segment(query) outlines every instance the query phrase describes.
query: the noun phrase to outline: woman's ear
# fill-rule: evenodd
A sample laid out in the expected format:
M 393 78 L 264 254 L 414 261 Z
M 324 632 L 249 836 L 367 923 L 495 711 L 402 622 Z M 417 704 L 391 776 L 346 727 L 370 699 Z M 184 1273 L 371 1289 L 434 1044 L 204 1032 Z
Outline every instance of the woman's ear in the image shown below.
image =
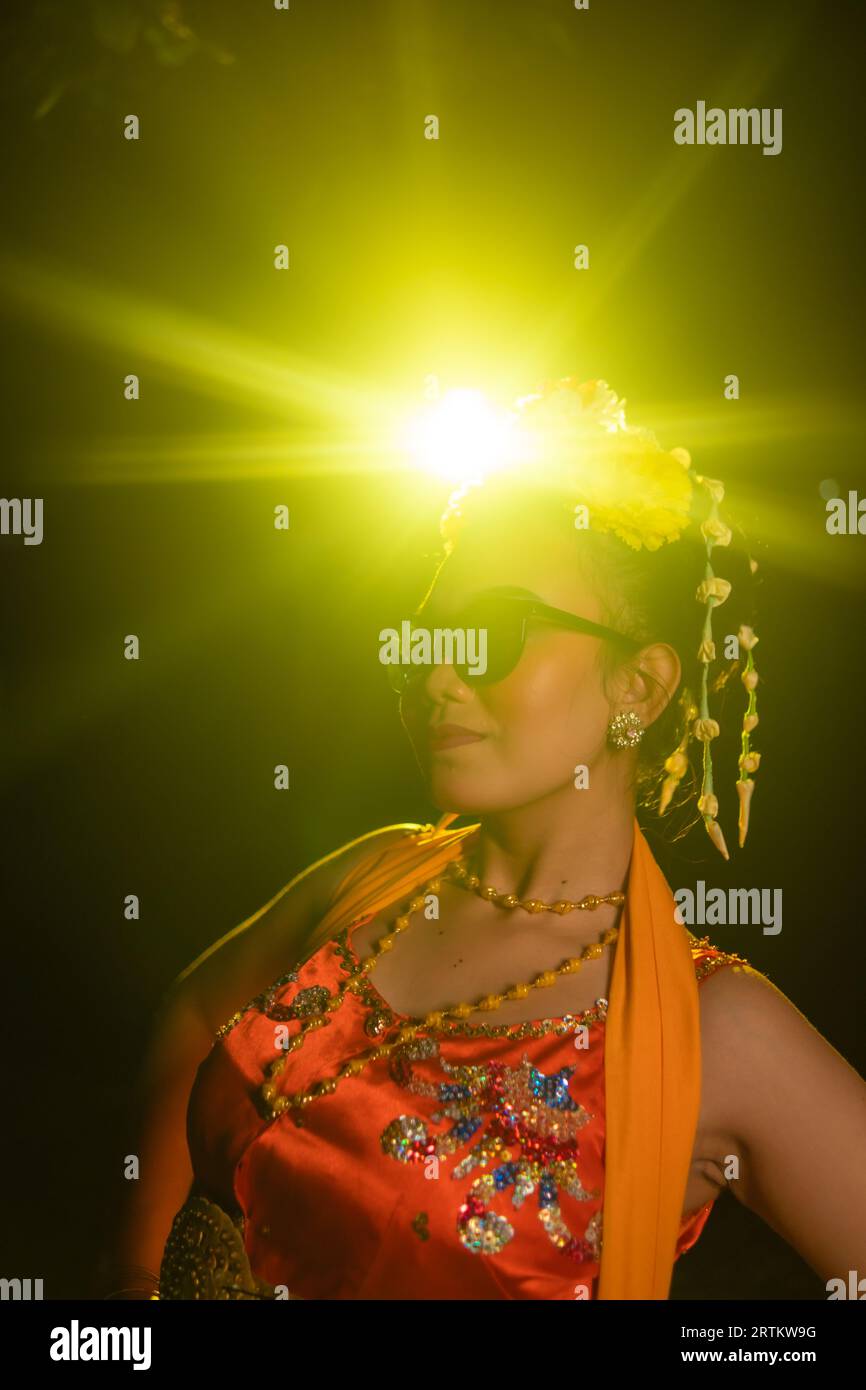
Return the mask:
M 616 700 L 617 708 L 634 711 L 640 718 L 645 728 L 649 727 L 661 714 L 675 694 L 682 676 L 680 659 L 675 649 L 667 643 L 655 643 L 644 648 L 632 659 L 621 667 L 618 675 Z

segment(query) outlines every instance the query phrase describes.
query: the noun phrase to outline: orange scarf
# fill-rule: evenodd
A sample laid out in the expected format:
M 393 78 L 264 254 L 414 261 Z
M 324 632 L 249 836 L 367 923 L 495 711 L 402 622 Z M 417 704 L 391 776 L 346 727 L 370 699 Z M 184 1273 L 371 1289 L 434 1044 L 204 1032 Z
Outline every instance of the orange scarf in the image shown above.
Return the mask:
M 667 1299 L 699 1111 L 701 1067 L 698 991 L 687 933 L 674 919 L 674 897 L 636 821 L 626 897 L 613 964 L 605 1042 L 606 1137 L 601 1261 L 598 1294 L 599 1299 Z M 436 825 L 363 857 L 341 882 L 315 934 L 312 949 L 361 916 L 379 911 L 411 895 L 461 853 L 462 841 L 478 829 L 477 825 L 448 830 L 457 813 L 446 813 Z

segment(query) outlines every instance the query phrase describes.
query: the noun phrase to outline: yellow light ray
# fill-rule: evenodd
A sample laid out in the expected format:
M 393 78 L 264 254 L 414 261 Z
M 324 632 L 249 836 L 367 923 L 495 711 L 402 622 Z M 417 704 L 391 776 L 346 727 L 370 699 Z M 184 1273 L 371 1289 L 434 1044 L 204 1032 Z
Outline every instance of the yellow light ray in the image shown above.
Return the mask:
M 263 344 L 220 323 L 101 284 L 77 269 L 70 273 L 5 253 L 0 254 L 0 287 L 7 303 L 29 317 L 39 318 L 56 329 L 116 351 L 119 355 L 118 373 L 142 372 L 149 364 L 175 387 L 197 390 L 212 397 L 260 406 L 286 418 L 290 410 L 360 423 L 380 422 L 389 405 L 371 384 L 348 380 L 334 369 L 317 369 L 281 347 Z
M 604 234 L 604 252 L 591 262 L 593 269 L 587 272 L 574 271 L 571 292 L 564 295 L 534 341 L 534 360 L 541 364 L 561 357 L 563 344 L 574 341 L 575 330 L 584 335 L 593 318 L 602 312 L 614 286 L 640 258 L 651 240 L 671 217 L 698 179 L 712 170 L 717 149 L 681 149 L 673 144 L 673 115 L 676 104 L 689 104 L 683 97 L 683 102 L 672 103 L 670 117 L 670 151 L 661 170 L 634 196 L 616 228 Z M 781 33 L 777 24 L 769 21 L 735 69 L 713 84 L 712 104 L 722 106 L 752 106 L 773 76 L 782 68 L 806 28 L 813 23 L 814 5 L 803 6 Z

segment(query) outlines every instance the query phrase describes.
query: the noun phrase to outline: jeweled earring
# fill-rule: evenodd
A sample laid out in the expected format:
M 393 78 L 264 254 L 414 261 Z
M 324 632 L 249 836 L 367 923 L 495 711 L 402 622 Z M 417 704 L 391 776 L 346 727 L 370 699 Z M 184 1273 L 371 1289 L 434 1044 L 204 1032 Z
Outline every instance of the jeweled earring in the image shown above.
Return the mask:
M 643 736 L 644 729 L 639 716 L 633 711 L 618 713 L 610 720 L 607 731 L 608 742 L 615 748 L 625 748 L 638 746 Z

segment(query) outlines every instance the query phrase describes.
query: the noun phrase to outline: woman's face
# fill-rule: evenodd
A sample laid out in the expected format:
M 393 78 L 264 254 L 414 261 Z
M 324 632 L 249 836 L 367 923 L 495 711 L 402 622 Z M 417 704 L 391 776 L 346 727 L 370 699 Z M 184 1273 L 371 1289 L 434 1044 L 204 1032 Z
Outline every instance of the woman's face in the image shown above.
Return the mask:
M 604 691 L 599 663 L 599 639 L 545 623 L 530 621 L 522 656 L 511 672 L 498 682 L 484 685 L 462 680 L 452 666 L 428 666 L 401 696 L 401 716 L 428 784 L 434 805 L 457 813 L 494 812 L 523 806 L 574 783 L 576 766 L 587 765 L 590 775 L 610 753 L 605 736 L 613 708 Z M 507 544 L 500 535 L 482 532 L 463 536 L 442 566 L 417 623 L 429 629 L 455 627 L 466 604 L 494 590 L 513 590 L 596 622 L 603 622 L 599 601 L 576 572 L 575 549 L 580 537 L 550 531 Z M 431 731 L 447 723 L 482 736 L 477 740 L 439 748 L 430 745 Z

